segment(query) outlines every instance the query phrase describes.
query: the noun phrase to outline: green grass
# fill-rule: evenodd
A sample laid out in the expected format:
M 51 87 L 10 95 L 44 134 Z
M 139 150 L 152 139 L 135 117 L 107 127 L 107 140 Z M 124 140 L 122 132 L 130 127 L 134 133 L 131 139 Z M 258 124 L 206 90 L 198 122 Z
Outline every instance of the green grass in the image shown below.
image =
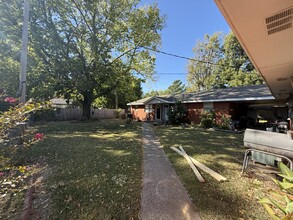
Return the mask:
M 45 134 L 45 139 L 32 146 L 29 154 L 33 161 L 41 161 L 43 157 L 48 165 L 50 175 L 46 181 L 46 190 L 49 200 L 49 206 L 40 204 L 41 212 L 47 214 L 44 219 L 139 219 L 142 172 L 142 158 L 141 125 L 137 123 L 127 124 L 119 120 L 104 120 L 92 122 L 82 123 L 59 122 L 49 123 L 37 126 L 38 131 Z M 155 130 L 170 160 L 199 211 L 202 219 L 268 219 L 267 215 L 261 205 L 257 202 L 259 198 L 264 196 L 267 189 L 274 186 L 273 182 L 267 177 L 256 172 L 248 177 L 240 177 L 244 150 L 243 145 L 243 135 L 208 131 L 189 128 L 158 126 Z M 13 179 L 1 179 L 1 181 L 12 181 L 17 187 L 0 187 L 1 196 L 7 194 L 0 201 L 0 215 L 4 219 L 18 219 L 23 203 L 25 181 L 21 182 L 33 173 L 39 169 L 38 165 L 33 164 L 25 166 L 31 170 L 22 174 L 16 170 Z M 170 149 L 171 146 L 183 146 L 188 154 L 229 179 L 229 182 L 220 183 L 208 175 L 203 173 L 206 183 L 199 183 L 185 159 Z
M 195 205 L 199 210 L 202 219 L 269 219 L 261 205 L 257 202 L 259 198 L 263 196 L 266 191 L 269 187 L 274 187 L 270 178 L 262 175 L 257 176 L 256 174 L 250 177 L 240 177 L 242 167 L 242 163 L 245 150 L 243 146 L 243 135 L 212 131 L 208 131 L 197 129 L 161 126 L 154 129 L 157 135 L 177 173 L 181 179 Z M 188 154 L 230 180 L 229 181 L 220 183 L 207 174 L 203 173 L 203 176 L 206 181 L 205 183 L 199 183 L 185 159 L 169 148 L 172 146 L 182 146 Z
M 31 154 L 34 158 L 45 157 L 51 172 L 46 183 L 48 192 L 51 196 L 52 209 L 50 212 L 49 219 L 138 219 L 140 210 L 140 200 L 142 169 L 142 149 L 140 124 L 135 123 L 126 125 L 124 121 L 118 120 L 103 120 L 94 122 L 80 123 L 61 122 L 44 124 L 39 126 L 40 132 L 44 133 L 45 140 L 32 147 Z

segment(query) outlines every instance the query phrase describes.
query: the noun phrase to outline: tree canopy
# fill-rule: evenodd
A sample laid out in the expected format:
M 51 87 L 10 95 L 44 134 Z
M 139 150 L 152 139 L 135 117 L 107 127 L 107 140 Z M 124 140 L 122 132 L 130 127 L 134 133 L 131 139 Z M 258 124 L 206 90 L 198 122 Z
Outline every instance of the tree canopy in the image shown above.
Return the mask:
M 194 54 L 194 60 L 189 61 L 187 68 L 188 72 L 187 79 L 189 86 L 188 91 L 196 91 L 207 90 L 215 88 L 234 87 L 236 86 L 262 84 L 263 80 L 253 66 L 245 52 L 232 32 L 224 36 L 220 33 L 216 33 L 210 36 L 206 34 L 203 41 L 198 41 L 193 49 Z
M 125 77 L 129 77 L 133 71 L 138 72 L 143 72 L 145 77 L 151 77 L 153 71 L 155 59 L 153 55 L 145 48 L 148 47 L 155 49 L 160 43 L 160 36 L 159 31 L 164 27 L 164 19 L 160 15 L 156 4 L 144 7 L 138 7 L 139 0 L 96 0 L 90 1 L 72 0 L 68 1 L 54 0 L 49 1 L 41 0 L 36 0 L 31 22 L 32 42 L 38 56 L 42 58 L 46 68 L 48 81 L 52 81 L 55 86 L 55 90 L 62 94 L 73 96 L 79 100 L 83 106 L 83 114 L 85 118 L 90 118 L 90 106 L 95 99 L 106 95 L 115 89 L 118 85 Z
M 179 94 L 185 91 L 186 89 L 186 87 L 181 80 L 174 80 L 171 85 L 165 90 L 152 90 L 143 95 L 145 96 L 144 97 L 158 96 L 161 95 L 170 95 L 175 96 L 173 95 Z
M 217 70 L 217 66 L 212 64 L 218 63 L 221 57 L 221 46 L 220 33 L 216 33 L 211 36 L 206 34 L 203 41 L 198 41 L 193 49 L 194 55 L 194 60 L 189 61 L 188 66 L 188 71 L 187 80 L 189 84 L 189 90 L 198 91 L 211 89 L 213 83 L 212 81 L 213 77 L 212 76 L 216 74 Z
M 185 84 L 182 84 L 184 83 L 180 80 L 175 80 L 167 89 L 166 93 L 171 95 L 173 96 L 177 94 L 179 94 L 185 91 L 186 87 L 185 89 Z
M 6 94 L 9 96 L 16 96 L 19 81 L 18 78 L 20 70 L 20 59 L 21 37 L 21 32 L 22 28 L 18 18 L 22 17 L 22 1 L 13 1 L 9 2 L 2 0 L 0 0 L 0 55 L 0 89 L 5 89 Z
M 100 97 L 105 97 L 109 103 L 115 93 L 127 102 L 130 96 L 125 98 L 125 94 L 130 93 L 137 89 L 135 98 L 141 93 L 140 82 L 132 73 L 143 73 L 142 78 L 152 78 L 155 61 L 155 54 L 148 49 L 156 50 L 161 41 L 160 33 L 165 23 L 165 17 L 161 16 L 158 8 L 155 3 L 149 6 L 139 6 L 139 0 L 92 0 L 88 1 L 80 0 L 31 0 L 28 71 L 28 95 L 37 98 L 45 98 L 58 95 L 79 100 L 83 107 L 83 114 L 85 118 L 90 118 L 90 108 L 93 101 Z M 0 22 L 1 26 L 0 33 L 1 64 L 4 63 L 8 65 L 1 65 L 0 70 L 1 79 L 5 79 L 10 75 L 16 83 L 12 90 L 16 90 L 18 85 L 19 61 L 12 56 L 19 52 L 21 46 L 22 2 L 17 0 L 12 0 L 8 5 L 5 0 L 0 0 L 1 15 Z M 0 87 L 5 89 L 12 88 L 6 81 L 1 83 Z M 8 46 L 13 47 L 7 55 L 1 52 Z
M 130 77 L 125 77 L 117 86 L 116 88 L 104 96 L 98 98 L 93 102 L 93 106 L 99 108 L 120 108 L 124 109 L 127 104 L 128 103 L 142 98 L 142 94 L 141 79 L 139 79 L 133 76 L 128 76 Z

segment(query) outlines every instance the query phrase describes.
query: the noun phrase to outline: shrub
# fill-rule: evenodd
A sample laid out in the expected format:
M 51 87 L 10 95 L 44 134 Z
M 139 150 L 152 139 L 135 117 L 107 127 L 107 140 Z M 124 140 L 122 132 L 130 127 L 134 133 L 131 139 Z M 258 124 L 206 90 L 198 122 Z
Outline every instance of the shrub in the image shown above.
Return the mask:
M 293 219 L 293 171 L 281 162 L 279 162 L 278 165 L 279 169 L 282 173 L 278 175 L 284 178 L 280 181 L 273 179 L 274 182 L 279 186 L 282 191 L 271 191 L 270 194 L 275 198 L 273 199 L 268 197 L 260 199 L 259 201 L 263 206 L 272 219 L 279 219 L 286 220 Z
M 32 121 L 51 121 L 55 120 L 55 113 L 54 109 L 42 109 L 38 111 L 37 111 L 32 114 L 31 115 Z
M 202 118 L 200 124 L 201 127 L 206 128 L 211 128 L 213 124 L 213 120 L 209 118 Z
M 8 97 L 4 98 L 4 93 L 1 93 L 0 96 L 0 112 L 3 112 L 9 110 L 9 108 L 16 105 L 18 100 L 12 97 Z
M 3 101 L 5 100 L 0 100 L 0 112 L 6 111 L 10 108 L 11 104 L 7 102 Z
M 231 120 L 231 116 L 229 115 L 222 115 L 221 118 L 221 123 L 218 125 L 220 128 L 228 130 L 230 125 Z
M 213 126 L 214 116 L 214 112 L 212 111 L 206 111 L 202 112 L 202 113 L 200 117 L 201 121 L 200 122 L 200 127 L 207 128 L 211 128 Z
M 118 118 L 119 118 L 122 110 L 120 109 L 116 109 L 115 112 L 115 117 Z
M 167 114 L 168 116 L 169 121 L 171 125 L 181 125 L 179 124 L 183 123 L 187 122 L 187 111 L 188 113 L 186 106 L 181 103 L 182 102 L 178 102 L 174 104 L 176 105 L 170 107 Z
M 122 119 L 126 119 L 126 113 L 124 113 L 120 115 L 121 120 Z
M 28 102 L 22 105 L 18 105 L 17 102 L 6 111 L 0 113 L 0 156 L 2 164 L 7 163 L 13 165 L 19 165 L 26 162 L 26 154 L 27 150 L 34 141 L 38 141 L 34 137 L 34 129 L 26 129 L 26 123 L 31 113 L 37 110 L 42 109 L 48 105 L 45 103 L 42 104 L 38 103 Z M 0 97 L 2 101 L 10 101 L 13 99 L 4 99 Z

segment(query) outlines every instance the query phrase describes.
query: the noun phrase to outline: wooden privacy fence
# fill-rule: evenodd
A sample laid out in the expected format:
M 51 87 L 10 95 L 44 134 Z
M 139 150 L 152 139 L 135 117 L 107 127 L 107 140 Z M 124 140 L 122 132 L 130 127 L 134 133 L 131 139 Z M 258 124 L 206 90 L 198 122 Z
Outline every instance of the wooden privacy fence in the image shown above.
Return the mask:
M 67 120 L 81 120 L 82 118 L 82 109 L 80 108 L 60 108 L 56 111 L 55 115 L 55 119 L 58 120 L 64 121 Z M 94 119 L 109 119 L 116 118 L 117 116 L 117 110 L 115 109 L 92 109 L 91 112 L 91 118 Z M 122 114 L 125 114 L 125 110 L 123 108 L 122 110 L 118 110 L 120 111 L 118 117 L 121 117 Z

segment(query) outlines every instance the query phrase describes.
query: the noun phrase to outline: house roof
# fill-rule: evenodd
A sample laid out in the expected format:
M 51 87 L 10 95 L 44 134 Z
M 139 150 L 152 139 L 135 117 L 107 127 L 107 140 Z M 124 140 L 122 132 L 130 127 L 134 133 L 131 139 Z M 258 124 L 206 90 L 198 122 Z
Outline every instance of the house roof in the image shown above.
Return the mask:
M 180 98 L 183 103 L 206 102 L 210 102 L 241 101 L 245 101 L 268 100 L 273 100 L 275 99 L 272 95 L 269 89 L 266 85 L 254 85 L 252 86 L 246 86 L 226 88 L 221 89 L 217 89 L 209 91 L 205 91 L 196 93 L 183 93 Z
M 67 99 L 59 98 L 54 98 L 50 100 L 51 104 L 56 105 L 68 105 Z M 69 100 L 70 105 L 72 102 L 72 100 Z
M 174 103 L 178 100 L 180 100 L 184 103 L 208 102 L 212 102 L 245 101 L 270 100 L 276 99 L 272 95 L 269 89 L 266 85 L 253 85 L 251 86 L 232 87 L 230 88 L 216 89 L 208 91 L 204 91 L 195 93 L 184 93 L 174 96 L 176 97 L 170 96 L 159 96 L 149 97 L 132 102 L 126 105 L 142 105 L 149 104 L 170 103 Z
M 159 96 L 147 97 L 133 102 L 126 104 L 130 106 L 133 105 L 139 105 L 152 104 L 169 103 L 174 103 L 176 102 L 176 98 L 172 97 L 174 96 L 168 95 L 162 95 L 164 96 Z

